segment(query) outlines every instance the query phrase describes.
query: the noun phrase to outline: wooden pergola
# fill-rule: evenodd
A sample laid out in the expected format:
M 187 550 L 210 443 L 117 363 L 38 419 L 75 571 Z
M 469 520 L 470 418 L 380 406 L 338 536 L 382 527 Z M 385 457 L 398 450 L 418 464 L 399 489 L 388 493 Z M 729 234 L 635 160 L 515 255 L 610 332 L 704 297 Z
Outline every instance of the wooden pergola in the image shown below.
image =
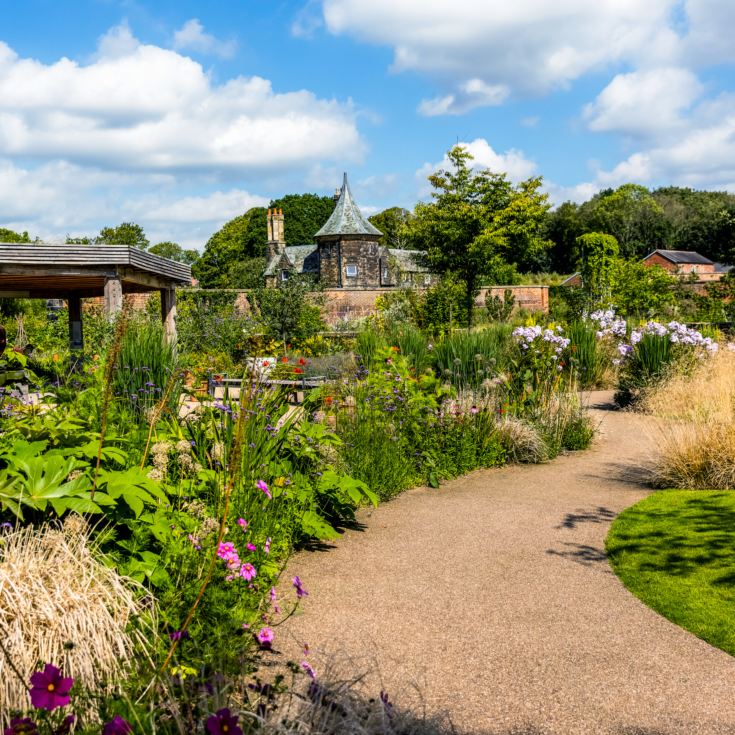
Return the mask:
M 0 298 L 27 298 L 64 299 L 68 302 L 70 347 L 77 350 L 83 348 L 83 328 L 81 300 L 85 298 L 103 297 L 106 314 L 112 319 L 123 309 L 123 294 L 160 291 L 162 318 L 166 336 L 169 341 L 176 340 L 176 287 L 191 285 L 191 266 L 153 255 L 129 246 L 111 245 L 65 245 L 0 243 Z

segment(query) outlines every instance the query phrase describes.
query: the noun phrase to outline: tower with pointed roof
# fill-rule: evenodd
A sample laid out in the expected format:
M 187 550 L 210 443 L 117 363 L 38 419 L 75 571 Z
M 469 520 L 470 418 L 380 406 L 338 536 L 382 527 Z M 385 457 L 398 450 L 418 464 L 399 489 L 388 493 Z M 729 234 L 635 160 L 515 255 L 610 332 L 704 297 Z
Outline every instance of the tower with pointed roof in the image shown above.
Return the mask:
M 319 254 L 319 273 L 322 283 L 328 288 L 358 288 L 373 287 L 381 283 L 381 268 L 385 259 L 387 268 L 387 257 L 380 245 L 380 240 L 383 234 L 364 217 L 352 196 L 346 173 L 343 177 L 343 182 L 334 211 L 323 227 L 315 235 Z

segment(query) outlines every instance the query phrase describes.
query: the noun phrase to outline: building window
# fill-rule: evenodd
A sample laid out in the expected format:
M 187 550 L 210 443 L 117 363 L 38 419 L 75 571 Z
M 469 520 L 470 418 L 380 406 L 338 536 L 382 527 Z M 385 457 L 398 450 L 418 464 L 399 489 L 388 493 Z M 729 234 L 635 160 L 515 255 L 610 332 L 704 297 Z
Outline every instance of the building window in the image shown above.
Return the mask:
M 282 269 L 280 272 L 280 280 L 282 281 L 286 281 L 288 280 L 290 276 L 290 272 L 286 269 Z
M 358 268 L 356 264 L 347 264 L 345 270 L 347 278 L 356 278 L 358 274 Z

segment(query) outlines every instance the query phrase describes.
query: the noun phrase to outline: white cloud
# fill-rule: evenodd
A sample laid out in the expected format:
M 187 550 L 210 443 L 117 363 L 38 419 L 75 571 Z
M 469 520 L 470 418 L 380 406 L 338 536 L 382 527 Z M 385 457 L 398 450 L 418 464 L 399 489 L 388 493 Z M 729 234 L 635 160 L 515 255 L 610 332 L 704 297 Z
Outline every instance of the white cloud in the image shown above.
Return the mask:
M 422 101 L 419 106 L 419 113 L 426 116 L 435 116 L 448 114 L 455 115 L 461 115 L 478 107 L 501 105 L 508 97 L 511 90 L 505 85 L 489 85 L 482 80 L 474 78 L 460 84 L 456 92 L 440 97 Z
M 202 248 L 209 236 L 228 220 L 255 206 L 267 206 L 269 199 L 237 188 L 196 195 L 182 193 L 175 178 L 153 174 L 144 175 L 112 172 L 61 162 L 47 163 L 32 169 L 19 166 L 7 160 L 0 159 L 0 210 L 3 214 L 0 226 L 29 231 L 31 235 L 54 241 L 63 241 L 66 235 L 94 235 L 104 226 L 132 220 L 143 226 L 151 242 L 173 240 L 187 247 Z
M 237 49 L 237 43 L 233 40 L 223 41 L 210 34 L 205 32 L 204 27 L 197 18 L 186 21 L 182 27 L 174 32 L 173 43 L 173 49 L 197 52 L 204 54 L 211 54 L 224 59 L 232 58 L 235 54 Z
M 704 87 L 694 74 L 687 69 L 667 67 L 616 75 L 594 101 L 585 107 L 584 116 L 591 130 L 601 132 L 613 132 L 642 137 L 671 134 L 684 128 L 687 123 L 685 117 L 694 103 L 703 93 Z
M 301 38 L 312 38 L 319 29 L 324 25 L 319 8 L 319 0 L 308 0 L 306 4 L 297 12 L 291 26 L 291 32 L 294 37 Z
M 424 114 L 459 114 L 480 105 L 497 105 L 510 94 L 537 94 L 564 87 L 587 72 L 606 68 L 612 64 L 645 62 L 651 58 L 661 59 L 675 54 L 679 37 L 670 25 L 670 14 L 679 0 L 602 0 L 593 3 L 588 0 L 520 0 L 511 4 L 505 0 L 380 0 L 323 0 L 323 13 L 327 28 L 334 34 L 348 34 L 365 41 L 392 46 L 394 51 L 393 70 L 422 72 L 434 78 L 448 92 L 422 104 Z
M 258 77 L 238 77 L 216 85 L 197 62 L 173 51 L 136 42 L 125 25 L 102 37 L 95 60 L 85 65 L 63 58 L 51 65 L 21 57 L 0 41 L 0 148 L 7 157 L 57 158 L 112 167 L 156 171 L 192 170 L 254 172 L 304 168 L 325 160 L 357 161 L 365 150 L 355 122 L 356 114 L 350 102 L 320 99 L 307 90 L 277 93 L 268 80 Z

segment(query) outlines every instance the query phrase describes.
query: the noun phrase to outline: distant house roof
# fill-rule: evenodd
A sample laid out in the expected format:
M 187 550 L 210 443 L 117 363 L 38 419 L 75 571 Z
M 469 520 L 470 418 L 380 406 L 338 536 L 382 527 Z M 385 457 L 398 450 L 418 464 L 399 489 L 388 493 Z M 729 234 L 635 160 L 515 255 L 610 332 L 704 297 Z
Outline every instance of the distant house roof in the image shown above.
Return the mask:
M 426 273 L 430 272 L 430 268 L 424 263 L 423 258 L 426 254 L 424 251 L 420 251 L 403 249 L 388 249 L 389 257 L 395 260 L 396 264 L 400 270 L 405 273 L 411 272 L 416 273 Z
M 353 200 L 349 186 L 346 173 L 343 178 L 343 183 L 335 209 L 326 223 L 316 234 L 315 238 L 343 235 L 369 235 L 376 238 L 381 237 L 383 233 L 371 224 L 368 220 L 364 218 L 357 205 Z
M 656 254 L 657 254 L 676 264 L 697 264 L 710 265 L 714 262 L 694 251 L 667 250 L 657 249 L 652 252 L 643 259 L 644 261 Z
M 562 281 L 560 285 L 577 285 L 581 284 L 581 272 L 577 272 Z
M 715 273 L 727 273 L 733 271 L 733 266 L 715 262 Z

